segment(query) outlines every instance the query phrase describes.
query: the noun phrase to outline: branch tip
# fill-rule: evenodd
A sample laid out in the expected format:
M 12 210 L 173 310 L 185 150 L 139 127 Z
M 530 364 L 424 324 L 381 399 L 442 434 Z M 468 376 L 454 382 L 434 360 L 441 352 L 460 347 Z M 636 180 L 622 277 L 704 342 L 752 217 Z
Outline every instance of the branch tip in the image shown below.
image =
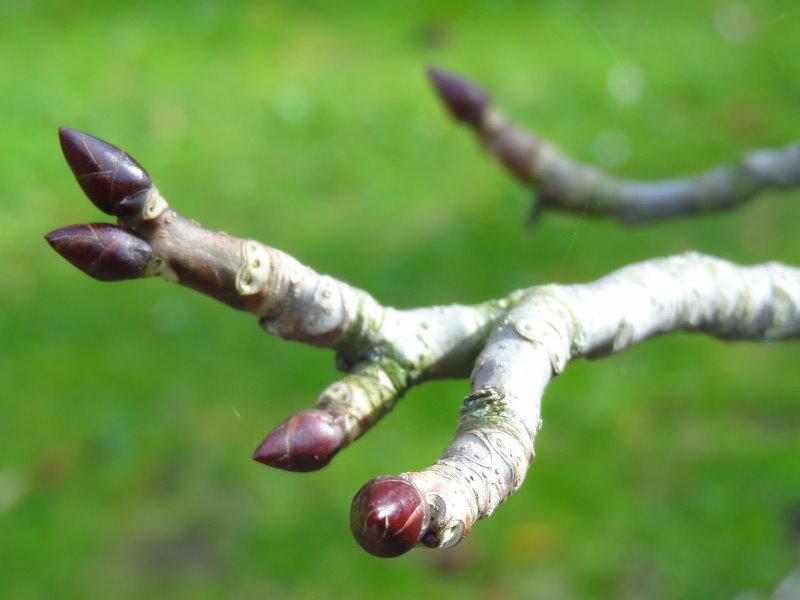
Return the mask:
M 430 79 L 452 116 L 456 119 L 470 124 L 476 127 L 480 126 L 483 113 L 490 103 L 490 98 L 486 91 L 481 87 L 469 80 L 460 76 L 435 66 L 429 66 L 427 72 Z
M 288 471 L 303 472 L 314 471 L 325 467 L 346 443 L 344 431 L 337 419 L 337 413 L 323 410 L 313 409 L 296 413 L 284 421 L 264 439 L 254 452 L 253 459 L 268 466 Z
M 79 184 L 89 199 L 104 213 L 126 219 L 137 217 L 143 209 L 152 184 L 150 176 L 138 162 L 122 150 L 104 141 L 82 132 L 66 127 L 59 127 L 59 138 L 63 154 Z
M 428 529 L 430 518 L 428 507 L 422 494 L 413 483 L 400 477 L 378 477 L 365 484 L 355 496 L 351 507 L 350 522 L 351 530 L 357 542 L 369 553 L 382 558 L 391 558 L 404 554 L 418 544 Z
M 52 248 L 73 265 L 93 278 L 103 281 L 115 281 L 140 278 L 144 275 L 152 254 L 152 249 L 147 242 L 116 226 L 102 223 L 92 223 L 67 226 L 48 233 L 45 238 Z

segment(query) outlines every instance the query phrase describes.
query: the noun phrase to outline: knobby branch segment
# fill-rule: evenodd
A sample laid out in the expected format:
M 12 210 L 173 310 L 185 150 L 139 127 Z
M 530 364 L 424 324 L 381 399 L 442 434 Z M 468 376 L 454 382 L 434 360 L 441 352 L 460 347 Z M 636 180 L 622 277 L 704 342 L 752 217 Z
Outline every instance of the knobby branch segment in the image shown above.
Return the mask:
M 314 470 L 327 464 L 336 452 L 361 434 L 390 409 L 409 387 L 424 379 L 467 376 L 495 315 L 507 306 L 506 301 L 495 301 L 476 306 L 453 306 L 400 310 L 382 306 L 364 291 L 317 272 L 283 252 L 252 240 L 245 240 L 205 228 L 177 213 L 166 201 L 137 162 L 117 147 L 75 130 L 61 128 L 60 139 L 64 155 L 87 196 L 103 212 L 118 217 L 118 226 L 98 223 L 69 226 L 52 232 L 46 237 L 58 253 L 96 279 L 113 280 L 158 276 L 200 291 L 232 307 L 255 314 L 266 331 L 279 337 L 335 350 L 338 365 L 347 375 L 323 391 L 317 401 L 317 409 L 292 416 L 260 445 L 255 454 L 257 461 L 288 470 Z
M 638 180 L 621 178 L 604 172 L 596 167 L 573 160 L 554 145 L 513 124 L 492 102 L 487 92 L 473 81 L 432 66 L 428 75 L 451 115 L 471 127 L 485 148 L 521 181 L 536 192 L 530 221 L 534 223 L 543 210 L 556 210 L 615 218 L 627 224 L 637 224 L 660 219 L 690 215 L 700 212 L 728 209 L 745 203 L 763 191 L 800 186 L 800 142 L 796 141 L 781 148 L 756 150 L 745 155 L 733 163 L 718 166 L 693 176 L 655 180 Z
M 600 356 L 619 351 L 650 336 L 673 331 L 700 331 L 726 339 L 774 340 L 797 336 L 800 331 L 800 270 L 775 263 L 746 268 L 694 253 L 630 265 L 591 284 L 536 286 L 476 305 L 452 305 L 400 310 L 382 305 L 364 291 L 317 272 L 275 248 L 207 229 L 177 213 L 157 190 L 146 171 L 122 150 L 86 134 L 62 127 L 59 134 L 65 156 L 83 190 L 99 209 L 118 218 L 117 225 L 94 223 L 63 227 L 45 236 L 58 253 L 92 277 L 108 281 L 156 276 L 190 287 L 234 307 L 255 314 L 266 331 L 283 338 L 332 349 L 344 376 L 321 393 L 316 408 L 293 415 L 268 435 L 255 451 L 254 459 L 277 468 L 303 472 L 326 466 L 336 453 L 367 430 L 412 386 L 429 379 L 471 377 L 471 392 L 463 403 L 454 441 L 428 470 L 372 479 L 356 495 L 351 508 L 351 527 L 358 542 L 372 554 L 387 557 L 400 555 L 418 544 L 441 548 L 457 543 L 476 521 L 487 516 L 520 486 L 534 455 L 534 439 L 541 426 L 541 398 L 547 383 L 575 358 Z
M 433 466 L 421 472 L 404 474 L 424 496 L 432 512 L 424 543 L 439 547 L 456 544 L 476 520 L 490 515 L 497 506 L 520 486 L 534 455 L 534 439 L 541 426 L 541 400 L 546 384 L 576 357 L 594 358 L 621 351 L 650 336 L 675 331 L 699 331 L 727 340 L 743 339 L 769 341 L 797 336 L 800 332 L 800 270 L 775 263 L 743 268 L 713 257 L 692 253 L 652 260 L 625 267 L 593 283 L 582 285 L 547 285 L 516 292 L 523 297 L 497 319 L 488 340 L 472 371 L 472 392 L 463 403 L 455 440 Z

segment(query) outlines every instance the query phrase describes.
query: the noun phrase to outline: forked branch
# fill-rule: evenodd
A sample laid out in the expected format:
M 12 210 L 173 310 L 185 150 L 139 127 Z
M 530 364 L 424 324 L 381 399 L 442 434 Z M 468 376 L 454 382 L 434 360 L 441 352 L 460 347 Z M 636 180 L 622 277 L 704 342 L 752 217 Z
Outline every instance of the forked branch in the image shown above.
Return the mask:
M 472 389 L 461 410 L 455 439 L 435 464 L 424 471 L 371 480 L 356 495 L 351 510 L 351 529 L 361 545 L 376 556 L 398 556 L 419 543 L 439 548 L 456 544 L 478 519 L 485 517 L 520 486 L 534 455 L 534 441 L 540 425 L 541 398 L 547 383 L 573 359 L 616 352 L 650 336 L 678 330 L 703 332 L 726 339 L 774 340 L 800 334 L 800 270 L 775 263 L 746 268 L 695 253 L 630 265 L 591 284 L 536 286 L 476 305 L 451 305 L 400 310 L 382 305 L 366 292 L 315 271 L 275 248 L 207 229 L 175 212 L 151 182 L 150 176 L 135 160 L 114 146 L 69 128 L 60 130 L 63 153 L 85 193 L 103 212 L 117 217 L 118 224 L 84 224 L 61 228 L 45 236 L 55 250 L 77 267 L 98 280 L 115 280 L 159 276 L 205 293 L 233 307 L 256 314 L 265 330 L 280 337 L 334 350 L 344 376 L 321 393 L 316 408 L 293 415 L 263 440 L 253 456 L 257 461 L 285 470 L 308 471 L 324 467 L 337 452 L 365 432 L 412 386 L 429 379 L 472 377 Z

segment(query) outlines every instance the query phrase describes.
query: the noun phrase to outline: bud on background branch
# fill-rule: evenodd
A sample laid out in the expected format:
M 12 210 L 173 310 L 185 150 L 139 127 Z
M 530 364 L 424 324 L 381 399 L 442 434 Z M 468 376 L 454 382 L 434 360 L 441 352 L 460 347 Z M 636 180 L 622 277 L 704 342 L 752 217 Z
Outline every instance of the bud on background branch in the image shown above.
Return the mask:
M 478 85 L 467 79 L 436 67 L 429 67 L 429 78 L 453 118 L 470 125 L 486 149 L 511 171 L 516 178 L 533 189 L 537 195 L 532 213 L 534 222 L 540 210 L 555 210 L 616 218 L 628 225 L 736 207 L 769 190 L 792 188 L 800 185 L 800 142 L 796 141 L 781 148 L 756 150 L 747 154 L 734 163 L 718 166 L 694 176 L 649 181 L 626 179 L 608 174 L 592 166 L 574 161 L 552 144 L 514 125 L 492 104 L 487 93 Z

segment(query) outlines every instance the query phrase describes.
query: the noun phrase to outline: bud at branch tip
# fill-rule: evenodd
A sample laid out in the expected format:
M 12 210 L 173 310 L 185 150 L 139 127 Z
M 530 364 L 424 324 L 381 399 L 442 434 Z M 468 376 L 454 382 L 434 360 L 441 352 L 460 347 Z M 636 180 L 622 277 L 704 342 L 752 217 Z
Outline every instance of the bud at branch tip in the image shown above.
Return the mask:
M 379 477 L 370 481 L 361 488 L 354 498 L 351 508 L 350 520 L 351 530 L 357 542 L 369 553 L 382 558 L 396 557 L 408 551 L 420 542 L 429 527 L 430 517 L 427 504 L 421 493 L 413 483 L 400 477 Z
M 63 257 L 76 267 L 92 277 L 104 281 L 113 281 L 138 278 L 143 276 L 152 254 L 152 249 L 148 243 L 125 230 L 113 225 L 101 223 L 92 223 L 67 226 L 50 232 L 45 237 L 49 244 Z
M 254 452 L 253 459 L 268 466 L 285 470 L 303 472 L 317 470 L 327 465 L 335 455 L 346 444 L 345 435 L 337 414 L 323 410 L 313 409 L 300 412 L 288 418 L 267 436 Z
M 104 213 L 126 219 L 138 217 L 144 208 L 152 183 L 149 175 L 133 158 L 119 148 L 92 136 L 66 127 L 60 127 L 59 132 L 60 143 L 65 158 L 82 189 L 89 199 Z
M 486 91 L 476 84 L 462 77 L 434 66 L 430 66 L 427 74 L 452 116 L 458 120 L 466 122 L 476 127 L 480 126 L 484 110 L 489 106 L 490 100 Z

